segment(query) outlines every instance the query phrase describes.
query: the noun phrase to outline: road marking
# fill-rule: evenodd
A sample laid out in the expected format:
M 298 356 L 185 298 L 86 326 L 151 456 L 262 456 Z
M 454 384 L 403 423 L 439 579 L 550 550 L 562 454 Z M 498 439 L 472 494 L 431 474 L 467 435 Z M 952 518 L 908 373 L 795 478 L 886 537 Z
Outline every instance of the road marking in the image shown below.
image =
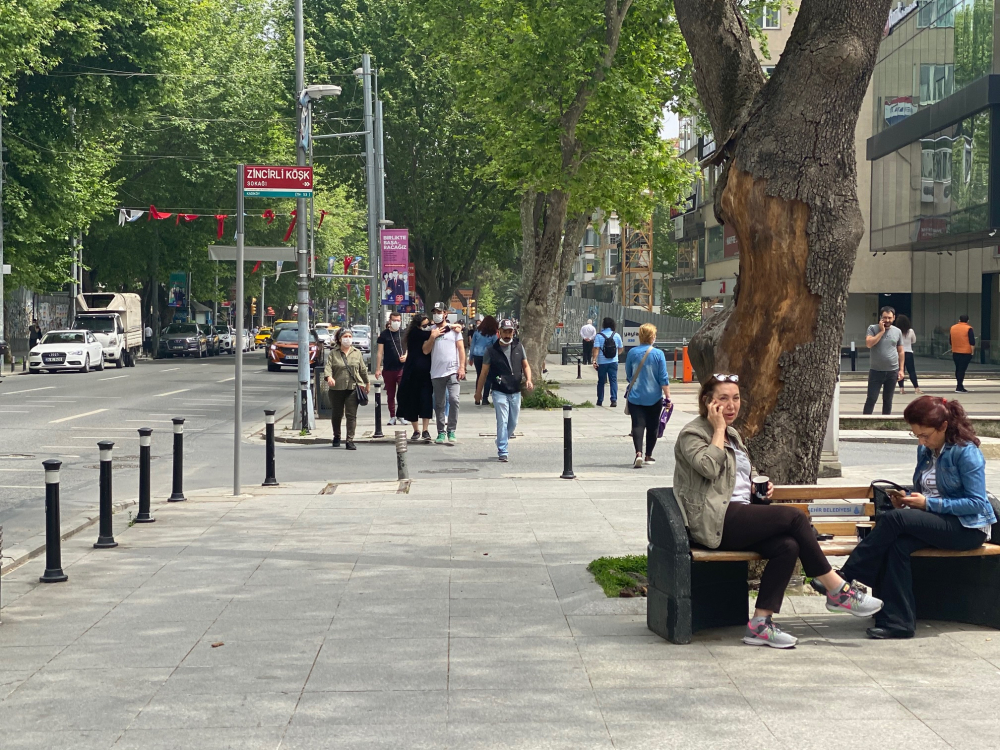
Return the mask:
M 169 368 L 161 370 L 160 372 L 168 372 L 177 370 L 181 369 L 179 367 L 175 367 L 173 368 Z
M 92 411 L 55 420 L 48 422 L 51 424 L 60 423 L 100 413 L 107 411 L 107 409 L 98 409 Z
M 102 381 L 111 380 L 129 377 L 128 375 L 122 375 L 118 376 L 108 377 L 98 379 Z
M 67 435 L 67 439 L 84 439 L 91 440 L 89 439 L 100 440 L 107 439 L 108 435 L 100 436 L 83 436 Z M 140 437 L 136 436 L 113 436 L 115 440 L 140 440 Z
M 173 420 L 125 420 L 126 422 L 141 423 L 152 423 L 171 424 Z
M 28 392 L 32 392 L 36 391 L 45 390 L 55 389 L 57 386 L 49 386 L 47 387 L 43 387 L 13 391 L 8 392 L 0 393 L 0 395 L 13 395 Z
M 39 485 L 0 485 L 0 489 L 40 489 Z
M 20 469 L 0 468 L 0 472 L 27 472 L 34 471 L 34 468 L 29 469 L 25 468 L 26 469 Z
M 30 413 L 29 411 L 25 410 L 0 410 L 0 413 Z
M 235 380 L 235 376 L 234 376 L 221 380 L 215 382 L 219 383 L 223 383 Z
M 192 390 L 188 388 L 184 388 L 186 389 L 181 389 L 177 390 L 154 395 L 154 397 L 161 397 L 173 395 L 177 393 L 186 392 Z

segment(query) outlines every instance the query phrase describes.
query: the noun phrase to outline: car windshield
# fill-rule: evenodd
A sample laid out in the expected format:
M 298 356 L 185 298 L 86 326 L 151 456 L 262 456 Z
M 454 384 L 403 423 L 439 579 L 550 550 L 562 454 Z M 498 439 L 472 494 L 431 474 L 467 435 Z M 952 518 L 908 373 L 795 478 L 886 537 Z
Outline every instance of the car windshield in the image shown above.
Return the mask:
M 84 343 L 85 339 L 85 334 L 81 332 L 71 331 L 63 331 L 61 332 L 52 332 L 45 334 L 40 343 L 45 344 L 78 343 Z
M 298 342 L 298 328 L 285 328 L 278 333 L 275 340 L 278 342 Z M 318 339 L 315 331 L 310 331 L 310 340 L 315 343 Z
M 221 334 L 230 335 L 230 329 L 226 326 L 215 326 L 215 331 Z
M 167 335 L 174 334 L 198 334 L 198 327 L 194 324 L 171 324 L 164 329 L 163 333 Z
M 352 327 L 352 332 L 357 336 L 361 336 L 366 338 L 370 336 L 370 328 L 366 325 L 357 325 Z
M 109 317 L 90 317 L 78 316 L 76 320 L 76 325 L 81 329 L 104 333 L 115 331 L 115 323 L 113 318 Z

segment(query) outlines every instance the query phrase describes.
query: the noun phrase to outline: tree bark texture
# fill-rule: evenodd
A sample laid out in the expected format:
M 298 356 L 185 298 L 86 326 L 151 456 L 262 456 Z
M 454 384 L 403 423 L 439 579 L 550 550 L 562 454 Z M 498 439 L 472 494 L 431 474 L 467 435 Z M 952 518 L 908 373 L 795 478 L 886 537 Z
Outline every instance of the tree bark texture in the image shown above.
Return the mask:
M 876 59 L 891 0 L 854 0 L 850 3 L 803 0 L 788 42 L 771 78 L 765 81 L 735 0 L 675 0 L 678 19 L 695 63 L 694 81 L 715 134 L 724 169 L 715 194 L 715 215 L 733 228 L 741 247 L 739 276 L 732 304 L 708 321 L 692 341 L 692 361 L 702 382 L 714 372 L 738 373 L 744 403 L 739 424 L 756 466 L 777 483 L 815 483 L 823 441 L 837 377 L 849 283 L 864 225 L 856 194 L 855 127 Z

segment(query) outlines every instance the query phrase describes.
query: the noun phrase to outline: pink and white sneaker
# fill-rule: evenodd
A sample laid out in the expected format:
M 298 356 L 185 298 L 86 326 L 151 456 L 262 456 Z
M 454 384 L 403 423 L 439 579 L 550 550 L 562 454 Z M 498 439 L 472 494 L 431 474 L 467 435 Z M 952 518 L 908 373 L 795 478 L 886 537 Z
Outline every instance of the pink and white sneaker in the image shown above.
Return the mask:
M 769 616 L 765 618 L 753 618 L 748 623 L 746 633 L 743 639 L 744 644 L 755 646 L 767 646 L 780 649 L 794 648 L 797 643 L 797 638 L 781 630 L 773 623 L 772 618 Z
M 864 587 L 856 582 L 849 583 L 845 582 L 842 588 L 835 592 L 827 592 L 826 609 L 831 612 L 846 612 L 857 617 L 869 617 L 880 611 L 883 606 L 883 601 L 869 594 Z

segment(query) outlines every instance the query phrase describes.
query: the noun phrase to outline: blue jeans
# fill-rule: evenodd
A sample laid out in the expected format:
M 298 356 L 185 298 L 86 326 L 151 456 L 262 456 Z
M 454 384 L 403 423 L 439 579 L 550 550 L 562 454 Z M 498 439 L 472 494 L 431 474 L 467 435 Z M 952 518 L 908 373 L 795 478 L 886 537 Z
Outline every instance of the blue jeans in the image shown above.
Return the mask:
M 497 430 L 496 444 L 499 455 L 504 456 L 508 455 L 508 445 L 509 437 L 515 430 L 517 425 L 521 403 L 521 393 L 509 394 L 493 390 L 493 403 L 495 411 Z
M 610 382 L 610 397 L 613 402 L 618 401 L 618 362 L 599 364 L 598 369 L 597 406 L 601 406 L 604 399 L 605 382 Z

